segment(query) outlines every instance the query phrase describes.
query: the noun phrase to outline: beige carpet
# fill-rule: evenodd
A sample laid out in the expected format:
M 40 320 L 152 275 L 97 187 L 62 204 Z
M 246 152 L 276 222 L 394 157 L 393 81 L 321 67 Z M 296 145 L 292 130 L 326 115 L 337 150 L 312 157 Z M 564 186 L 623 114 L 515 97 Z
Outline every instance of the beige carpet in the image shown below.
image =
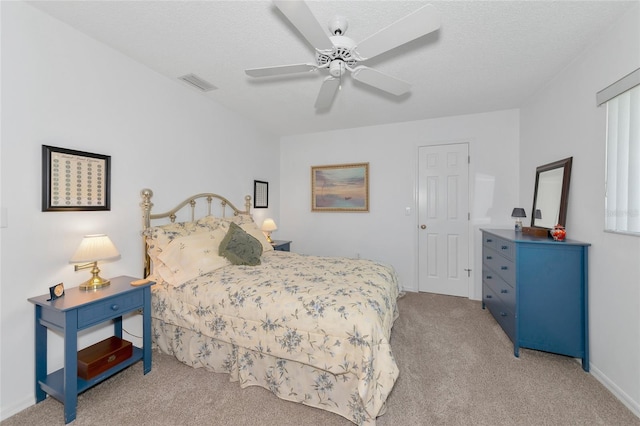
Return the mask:
M 640 421 L 574 360 L 566 357 L 522 349 L 520 358 L 514 358 L 511 342 L 480 303 L 459 298 L 427 294 L 409 293 L 399 301 L 400 316 L 393 329 L 392 346 L 400 368 L 400 377 L 387 403 L 387 413 L 378 418 L 378 425 L 639 425 Z M 140 362 L 79 396 L 76 426 L 117 425 L 350 425 L 349 421 L 331 413 L 280 400 L 268 391 L 257 387 L 241 389 L 238 384 L 229 382 L 228 376 L 188 367 L 168 356 L 153 352 L 153 370 L 145 376 Z M 63 406 L 56 400 L 50 398 L 2 422 L 2 426 L 25 425 L 64 425 Z

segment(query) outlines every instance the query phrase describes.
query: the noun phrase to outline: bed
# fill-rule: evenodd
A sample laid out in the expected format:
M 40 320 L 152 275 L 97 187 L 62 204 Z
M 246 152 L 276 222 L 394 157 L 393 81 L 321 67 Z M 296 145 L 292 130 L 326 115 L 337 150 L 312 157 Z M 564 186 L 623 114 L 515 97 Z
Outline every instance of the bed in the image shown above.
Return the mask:
M 244 210 L 237 208 L 224 197 L 212 193 L 198 194 L 188 198 L 166 213 L 152 213 L 152 190 L 141 191 L 145 256 L 145 275 L 157 282 L 152 288 L 152 337 L 154 347 L 190 366 L 228 374 L 243 387 L 256 385 L 268 389 L 280 398 L 334 412 L 359 425 L 374 425 L 377 417 L 384 413 L 386 401 L 399 374 L 390 346 L 391 328 L 398 315 L 396 301 L 399 294 L 398 280 L 392 268 L 370 260 L 312 256 L 274 250 L 250 215 L 251 197 L 246 195 Z M 177 217 L 186 209 L 186 220 Z M 205 209 L 198 218 L 198 208 Z

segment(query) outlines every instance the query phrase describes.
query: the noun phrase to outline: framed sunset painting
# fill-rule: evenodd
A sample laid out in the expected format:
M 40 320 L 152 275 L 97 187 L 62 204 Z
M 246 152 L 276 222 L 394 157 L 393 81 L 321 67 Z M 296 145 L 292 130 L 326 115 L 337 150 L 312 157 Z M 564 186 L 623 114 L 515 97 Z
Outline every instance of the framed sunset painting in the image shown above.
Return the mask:
M 319 212 L 369 212 L 369 163 L 356 163 L 351 164 L 312 166 L 311 173 L 312 211 Z

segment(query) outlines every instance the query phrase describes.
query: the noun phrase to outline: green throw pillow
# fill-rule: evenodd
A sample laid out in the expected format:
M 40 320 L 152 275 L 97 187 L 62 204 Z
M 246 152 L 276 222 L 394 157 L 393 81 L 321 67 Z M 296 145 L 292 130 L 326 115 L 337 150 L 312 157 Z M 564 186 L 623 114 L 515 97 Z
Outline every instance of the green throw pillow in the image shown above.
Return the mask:
M 263 250 L 262 245 L 259 240 L 245 232 L 241 227 L 234 223 L 230 223 L 230 228 L 220 244 L 219 249 L 219 254 L 228 259 L 233 265 L 246 265 L 255 266 L 261 263 L 260 258 Z

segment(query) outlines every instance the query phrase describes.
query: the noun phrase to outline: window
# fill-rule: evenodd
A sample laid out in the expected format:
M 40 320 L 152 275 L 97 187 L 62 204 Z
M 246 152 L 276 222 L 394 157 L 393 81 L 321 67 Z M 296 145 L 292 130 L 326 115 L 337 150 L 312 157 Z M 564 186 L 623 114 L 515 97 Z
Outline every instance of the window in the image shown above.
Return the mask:
M 640 235 L 640 68 L 598 93 L 597 98 L 598 104 L 606 103 L 607 109 L 607 126 L 605 216 L 605 230 L 608 231 Z

